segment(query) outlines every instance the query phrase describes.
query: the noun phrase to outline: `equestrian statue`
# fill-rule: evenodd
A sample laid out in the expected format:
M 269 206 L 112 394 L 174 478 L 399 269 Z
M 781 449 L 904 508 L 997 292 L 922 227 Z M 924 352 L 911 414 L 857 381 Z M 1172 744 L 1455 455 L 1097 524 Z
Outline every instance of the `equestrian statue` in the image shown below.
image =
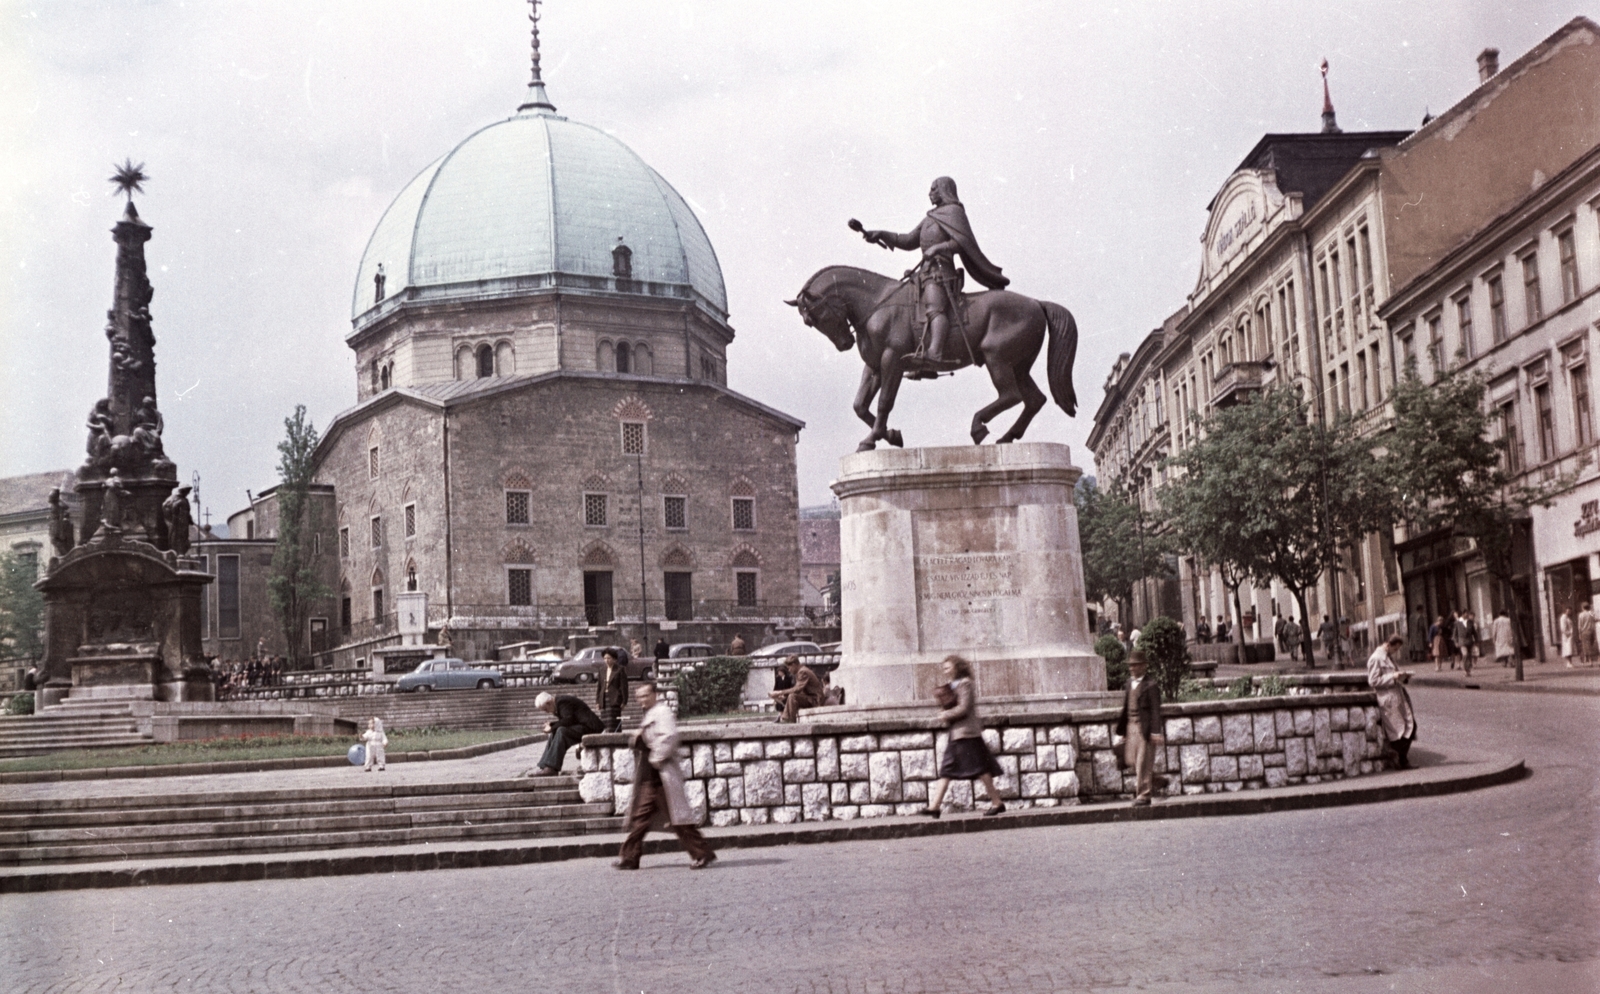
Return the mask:
M 858 446 L 858 451 L 872 450 L 880 439 L 901 447 L 902 434 L 887 425 L 902 378 L 929 379 L 969 366 L 987 366 L 998 397 L 973 415 L 970 437 L 978 444 L 988 435 L 987 421 L 1020 403 L 1024 411 L 996 443 L 1018 441 L 1047 399 L 1029 372 L 1047 339 L 1047 381 L 1054 401 L 1071 417 L 1077 406 L 1071 376 L 1077 342 L 1076 321 L 1064 307 L 1005 290 L 1010 280 L 980 251 L 951 178 L 934 179 L 929 195 L 933 207 L 912 232 L 904 233 L 866 229 L 854 218 L 847 225 L 884 249 L 921 250 L 921 262 L 898 280 L 852 266 L 830 266 L 816 273 L 789 304 L 797 308 L 806 325 L 819 329 L 841 352 L 856 346 L 865 365 L 853 409 L 873 430 Z M 964 272 L 954 264 L 958 255 L 970 275 L 989 290 L 971 294 L 963 292 Z

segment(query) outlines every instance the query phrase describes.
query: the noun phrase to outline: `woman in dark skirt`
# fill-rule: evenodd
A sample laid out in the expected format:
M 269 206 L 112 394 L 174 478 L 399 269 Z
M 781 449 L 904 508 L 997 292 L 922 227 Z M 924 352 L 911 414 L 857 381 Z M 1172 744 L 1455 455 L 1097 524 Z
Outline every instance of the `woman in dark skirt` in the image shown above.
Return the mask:
M 954 706 L 939 712 L 939 716 L 949 727 L 949 738 L 944 757 L 939 769 L 940 778 L 934 786 L 925 814 L 936 819 L 940 816 L 942 802 L 951 779 L 971 780 L 981 778 L 992 804 L 984 816 L 1000 815 L 1005 809 L 994 782 L 994 777 L 1004 772 L 983 741 L 971 665 L 959 656 L 951 655 L 942 662 L 942 672 L 956 698 Z

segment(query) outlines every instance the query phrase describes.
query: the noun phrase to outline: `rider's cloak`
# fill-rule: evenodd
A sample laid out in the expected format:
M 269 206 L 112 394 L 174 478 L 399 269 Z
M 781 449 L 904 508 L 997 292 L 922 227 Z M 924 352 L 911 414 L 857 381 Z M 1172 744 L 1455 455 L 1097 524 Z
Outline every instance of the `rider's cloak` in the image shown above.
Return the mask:
M 927 216 L 936 222 L 949 238 L 956 242 L 967 272 L 982 285 L 993 290 L 1004 289 L 1009 283 L 1009 279 L 1003 275 L 1000 267 L 988 260 L 979 247 L 969 224 L 963 205 L 958 202 L 948 202 L 929 211 Z

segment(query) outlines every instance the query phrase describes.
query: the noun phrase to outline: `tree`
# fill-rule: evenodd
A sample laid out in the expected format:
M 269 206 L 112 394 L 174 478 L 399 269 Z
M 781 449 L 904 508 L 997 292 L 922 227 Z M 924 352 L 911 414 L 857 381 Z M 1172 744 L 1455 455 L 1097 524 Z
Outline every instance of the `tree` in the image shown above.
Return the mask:
M 1524 632 L 1516 597 L 1510 595 L 1513 569 L 1512 552 L 1514 523 L 1532 506 L 1548 506 L 1554 494 L 1571 482 L 1560 479 L 1535 486 L 1520 482 L 1510 470 L 1516 454 L 1507 450 L 1514 439 L 1490 440 L 1491 416 L 1484 406 L 1486 383 L 1481 373 L 1449 372 L 1427 385 L 1410 370 L 1393 395 L 1395 417 L 1385 437 L 1381 470 L 1393 485 L 1398 515 L 1408 522 L 1413 535 L 1447 528 L 1474 541 L 1489 573 L 1502 585 L 1518 647 L 1515 679 L 1523 679 Z
M 293 416 L 285 419 L 286 436 L 279 444 L 278 524 L 274 556 L 268 583 L 271 603 L 284 635 L 291 667 L 302 666 L 310 615 L 317 601 L 331 595 L 317 574 L 320 556 L 311 537 L 315 527 L 309 495 L 313 472 L 313 456 L 319 437 L 314 425 L 307 419 L 305 405 L 297 405 Z
M 44 607 L 42 595 L 34 586 L 38 578 L 36 561 L 4 552 L 0 557 L 0 655 L 38 660 L 43 652 L 42 636 Z
M 1201 423 L 1201 439 L 1166 463 L 1182 471 L 1160 490 L 1160 501 L 1175 540 L 1207 562 L 1225 567 L 1236 579 L 1276 580 L 1294 594 L 1303 624 L 1303 646 L 1310 661 L 1312 628 L 1304 594 L 1324 572 L 1339 566 L 1339 551 L 1391 521 L 1393 502 L 1365 442 L 1348 419 L 1340 418 L 1331 425 L 1316 424 L 1297 390 L 1269 389 L 1251 401 L 1215 411 Z
M 1093 477 L 1083 477 L 1075 489 L 1075 494 L 1086 594 L 1091 600 L 1115 599 L 1119 605 L 1131 604 L 1133 588 L 1141 579 L 1167 576 L 1166 555 L 1168 544 L 1164 537 L 1151 532 L 1151 522 L 1145 519 L 1132 496 L 1120 485 L 1102 490 Z

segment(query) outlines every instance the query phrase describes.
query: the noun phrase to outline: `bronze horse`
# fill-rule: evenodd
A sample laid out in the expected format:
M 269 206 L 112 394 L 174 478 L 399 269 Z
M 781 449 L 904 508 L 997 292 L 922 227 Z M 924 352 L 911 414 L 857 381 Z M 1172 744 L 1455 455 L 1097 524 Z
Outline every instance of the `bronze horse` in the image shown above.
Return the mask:
M 1047 338 L 1047 380 L 1053 399 L 1070 417 L 1076 413 L 1076 399 L 1071 377 L 1078 334 L 1073 316 L 1065 307 L 1005 290 L 961 295 L 961 320 L 950 351 L 958 369 L 970 365 L 987 366 L 998 395 L 996 400 L 973 414 L 971 436 L 976 445 L 988 435 L 987 421 L 1020 403 L 1024 409 L 1016 421 L 996 442 L 1005 444 L 1019 439 L 1047 400 L 1029 372 Z M 855 413 L 873 429 L 856 451 L 871 451 L 880 439 L 901 447 L 902 434 L 886 426 L 910 355 L 917 349 L 921 310 L 914 285 L 852 266 L 829 266 L 809 279 L 796 299 L 785 302 L 797 308 L 805 324 L 821 331 L 841 352 L 855 344 L 865 365 L 854 405 Z M 879 398 L 875 417 L 870 408 L 874 395 Z

